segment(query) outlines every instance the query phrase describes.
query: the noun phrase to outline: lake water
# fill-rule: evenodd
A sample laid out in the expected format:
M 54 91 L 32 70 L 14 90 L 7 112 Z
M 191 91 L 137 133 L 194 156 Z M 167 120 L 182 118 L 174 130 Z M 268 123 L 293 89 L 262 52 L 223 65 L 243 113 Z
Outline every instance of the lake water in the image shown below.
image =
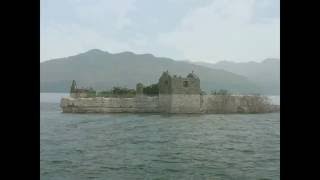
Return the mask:
M 68 96 L 67 94 L 41 93 L 40 132 L 40 164 L 41 180 L 51 180 L 113 179 L 212 179 L 217 180 L 224 179 L 279 179 L 280 173 L 280 113 L 261 114 L 205 115 L 171 115 L 149 114 L 62 114 L 58 104 L 62 96 Z

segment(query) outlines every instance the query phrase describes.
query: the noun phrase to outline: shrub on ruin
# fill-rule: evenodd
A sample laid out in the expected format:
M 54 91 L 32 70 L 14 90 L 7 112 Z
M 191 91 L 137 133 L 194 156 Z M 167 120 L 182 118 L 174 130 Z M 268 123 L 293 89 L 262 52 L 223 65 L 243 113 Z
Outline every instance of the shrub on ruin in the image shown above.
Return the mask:
M 147 95 L 154 96 L 159 94 L 159 85 L 157 84 L 152 84 L 152 85 L 144 87 L 143 90 L 143 94 Z
M 218 91 L 217 90 L 211 91 L 211 95 L 229 95 L 231 94 L 227 91 L 229 90 L 221 89 Z

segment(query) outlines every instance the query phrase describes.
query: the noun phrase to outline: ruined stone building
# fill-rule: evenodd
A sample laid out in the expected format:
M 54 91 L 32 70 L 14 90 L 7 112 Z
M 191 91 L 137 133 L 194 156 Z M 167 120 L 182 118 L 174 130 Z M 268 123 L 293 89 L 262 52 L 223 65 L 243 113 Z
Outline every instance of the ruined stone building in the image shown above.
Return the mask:
M 173 113 L 184 113 L 182 112 L 199 113 L 200 111 L 200 91 L 201 93 L 200 84 L 200 80 L 193 72 L 187 75 L 187 77 L 183 77 L 174 75 L 170 75 L 168 71 L 167 71 L 162 74 L 159 80 L 159 107 L 161 111 Z
M 200 80 L 198 76 L 193 73 L 189 73 L 186 77 L 182 77 L 174 75 L 170 75 L 168 71 L 162 73 L 162 74 L 158 81 L 159 93 L 157 96 L 148 96 L 143 93 L 144 86 L 141 82 L 136 85 L 136 96 L 131 98 L 119 97 L 101 97 L 89 96 L 96 93 L 91 89 L 80 89 L 76 87 L 75 81 L 73 81 L 69 97 L 62 98 L 60 105 L 64 112 L 79 113 L 102 113 L 125 112 L 162 113 L 248 113 L 267 112 L 279 110 L 279 107 L 273 106 L 264 98 L 259 96 L 243 96 L 221 95 L 205 95 L 201 93 Z
M 193 72 L 187 75 L 187 77 L 176 76 L 176 75 L 171 76 L 167 70 L 165 73 L 164 71 L 162 75 L 159 79 L 159 94 L 200 94 L 201 91 L 200 86 L 200 80 Z
M 91 88 L 86 88 L 88 89 L 82 88 L 78 88 L 76 84 L 76 81 L 74 80 L 73 79 L 72 84 L 70 90 L 70 97 L 77 98 L 86 98 L 95 96 L 96 92 L 97 91 L 95 91 Z

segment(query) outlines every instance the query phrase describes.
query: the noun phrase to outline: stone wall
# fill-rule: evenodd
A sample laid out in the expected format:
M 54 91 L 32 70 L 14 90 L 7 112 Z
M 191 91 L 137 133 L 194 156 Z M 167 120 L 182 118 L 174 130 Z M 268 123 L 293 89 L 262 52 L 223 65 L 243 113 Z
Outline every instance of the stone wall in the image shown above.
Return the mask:
M 187 77 L 175 76 L 177 75 L 171 76 L 168 72 L 164 72 L 160 78 L 158 83 L 159 85 L 159 94 L 200 94 L 201 90 L 200 89 L 200 79 L 194 75 L 193 74 L 189 74 Z
M 134 98 L 106 98 L 102 97 L 88 98 L 72 98 L 70 97 L 62 98 L 60 105 L 64 112 L 69 113 L 109 113 L 118 112 L 116 113 L 125 112 L 159 112 L 159 100 L 158 96 L 154 97 L 142 96 L 138 96 Z
M 169 112 L 172 113 L 200 113 L 200 105 L 201 107 L 200 100 L 200 95 L 190 94 L 189 95 L 183 94 L 174 94 L 172 95 L 171 96 L 171 107 Z
M 152 97 L 143 95 L 140 95 L 135 97 L 135 102 L 136 112 L 154 113 L 160 112 L 159 111 L 159 97 L 157 96 Z
M 239 110 L 237 108 L 239 104 L 239 98 L 238 98 L 234 96 L 213 95 L 203 95 L 202 98 L 201 111 L 205 113 L 225 113 L 227 112 L 231 113 L 235 113 Z
M 201 112 L 206 113 L 262 113 L 276 111 L 278 107 L 271 105 L 271 103 L 265 97 L 259 96 L 242 96 L 222 95 L 203 95 L 202 97 Z
M 172 77 L 171 82 L 171 93 L 174 94 L 187 94 L 185 95 L 192 94 L 200 94 L 200 84 L 199 80 L 192 78 L 173 77 Z
M 74 98 L 70 97 L 62 98 L 60 106 L 65 113 L 111 113 L 115 112 L 118 113 L 122 112 L 129 113 L 206 113 L 262 113 L 278 111 L 280 110 L 280 106 L 271 105 L 269 101 L 259 96 L 242 96 L 220 95 L 191 95 L 177 94 L 169 95 L 161 94 L 158 96 L 151 97 L 149 96 L 139 95 L 134 98 L 105 98 L 101 97 L 91 98 Z
M 166 112 L 166 113 L 170 112 L 171 108 L 171 95 L 167 94 L 159 94 L 159 112 Z

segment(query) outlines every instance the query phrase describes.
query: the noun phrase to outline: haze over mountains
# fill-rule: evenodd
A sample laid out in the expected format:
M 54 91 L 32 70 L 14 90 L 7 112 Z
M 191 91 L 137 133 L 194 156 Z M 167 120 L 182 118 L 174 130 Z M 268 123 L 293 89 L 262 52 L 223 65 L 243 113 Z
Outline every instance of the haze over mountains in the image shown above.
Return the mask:
M 40 82 L 41 92 L 69 92 L 70 85 L 72 80 L 76 80 L 79 87 L 92 87 L 97 90 L 109 89 L 115 86 L 124 86 L 130 88 L 134 88 L 139 81 L 145 85 L 149 85 L 157 82 L 163 71 L 168 70 L 171 75 L 175 74 L 184 76 L 193 71 L 200 77 L 201 85 L 202 90 L 208 91 L 213 90 L 226 89 L 232 92 L 241 93 L 254 93 L 275 94 L 277 88 L 269 85 L 264 86 L 264 82 L 269 82 L 273 84 L 272 77 L 276 74 L 271 74 L 265 69 L 274 70 L 275 67 L 267 62 L 265 67 L 259 77 L 253 78 L 258 73 L 253 70 L 245 73 L 242 71 L 246 71 L 246 64 L 235 64 L 223 62 L 215 64 L 193 64 L 181 61 L 176 61 L 170 58 L 156 57 L 150 54 L 135 54 L 131 52 L 125 52 L 113 54 L 103 51 L 97 49 L 93 49 L 84 53 L 64 58 L 54 59 L 40 63 Z M 256 69 L 256 64 L 249 64 L 248 69 Z
M 221 69 L 237 74 L 247 77 L 250 80 L 255 83 L 262 88 L 262 93 L 267 94 L 280 94 L 280 59 L 269 58 L 267 59 L 266 59 L 261 62 L 251 62 L 237 63 L 229 61 L 221 61 L 215 64 L 211 63 L 200 62 L 194 63 L 200 65 L 214 69 Z

